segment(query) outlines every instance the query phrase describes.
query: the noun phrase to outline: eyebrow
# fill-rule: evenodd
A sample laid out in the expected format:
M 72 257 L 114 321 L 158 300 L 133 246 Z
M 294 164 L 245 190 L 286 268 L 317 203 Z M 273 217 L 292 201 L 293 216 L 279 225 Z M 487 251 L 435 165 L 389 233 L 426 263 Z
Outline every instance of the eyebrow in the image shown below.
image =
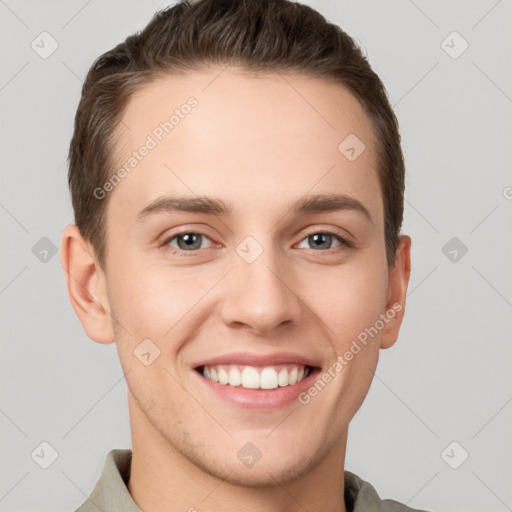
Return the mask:
M 202 213 L 212 215 L 233 216 L 233 208 L 220 199 L 202 196 L 188 197 L 164 196 L 156 199 L 137 213 L 136 222 L 142 222 L 148 217 L 163 213 L 182 212 Z M 353 211 L 363 215 L 368 221 L 373 222 L 370 212 L 358 199 L 342 194 L 319 194 L 306 196 L 289 205 L 287 209 L 296 215 L 338 211 Z

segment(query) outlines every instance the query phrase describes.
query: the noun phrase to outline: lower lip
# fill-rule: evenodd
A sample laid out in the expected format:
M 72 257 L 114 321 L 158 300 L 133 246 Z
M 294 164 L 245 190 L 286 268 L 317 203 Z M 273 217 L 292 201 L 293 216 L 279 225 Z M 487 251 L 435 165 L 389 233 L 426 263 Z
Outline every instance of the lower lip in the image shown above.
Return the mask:
M 277 409 L 286 405 L 298 399 L 298 395 L 308 389 L 316 378 L 319 372 L 318 368 L 312 370 L 308 376 L 296 384 L 267 390 L 255 389 L 248 389 L 238 386 L 223 385 L 206 378 L 196 370 L 192 370 L 199 380 L 218 396 L 223 399 L 243 408 L 273 409 Z

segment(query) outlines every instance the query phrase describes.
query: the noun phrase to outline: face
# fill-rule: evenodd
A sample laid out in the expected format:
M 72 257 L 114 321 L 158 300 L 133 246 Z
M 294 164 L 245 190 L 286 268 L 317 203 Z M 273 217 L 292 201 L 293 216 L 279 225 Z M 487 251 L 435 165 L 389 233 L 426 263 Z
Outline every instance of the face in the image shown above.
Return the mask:
M 248 486 L 276 485 L 305 474 L 334 454 L 343 454 L 348 425 L 367 393 L 378 359 L 379 349 L 391 346 L 398 335 L 408 277 L 408 247 L 400 244 L 402 263 L 391 273 L 386 264 L 383 204 L 377 173 L 376 141 L 372 125 L 355 98 L 342 86 L 300 75 L 272 74 L 257 77 L 235 69 L 212 68 L 208 71 L 158 79 L 134 94 L 124 114 L 116 154 L 119 169 L 131 159 L 121 180 L 108 188 L 106 273 L 95 273 L 94 288 L 109 313 L 101 321 L 82 313 L 82 322 L 91 337 L 101 342 L 115 341 L 128 386 L 133 441 L 158 438 L 163 450 L 179 455 L 211 475 Z M 175 113 L 172 127 L 164 124 Z

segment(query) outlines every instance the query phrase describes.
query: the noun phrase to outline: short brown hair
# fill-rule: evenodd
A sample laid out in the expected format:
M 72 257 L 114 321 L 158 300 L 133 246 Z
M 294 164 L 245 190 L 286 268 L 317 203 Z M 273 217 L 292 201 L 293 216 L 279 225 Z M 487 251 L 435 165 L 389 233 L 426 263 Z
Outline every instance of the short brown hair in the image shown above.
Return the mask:
M 387 262 L 390 267 L 394 262 L 403 216 L 403 200 L 405 171 L 397 119 L 389 103 L 384 86 L 353 39 L 338 26 L 329 22 L 311 7 L 287 0 L 185 0 L 156 13 L 146 27 L 96 59 L 86 77 L 75 119 L 74 131 L 70 146 L 68 178 L 76 224 L 83 237 L 92 244 L 101 267 L 105 270 L 106 256 L 106 233 L 105 210 L 108 198 L 98 199 L 93 191 L 107 182 L 113 171 L 117 128 L 130 96 L 143 85 L 161 76 L 176 74 L 183 71 L 205 68 L 210 64 L 230 64 L 251 71 L 285 71 L 300 72 L 311 77 L 331 80 L 347 88 L 359 101 L 372 123 L 377 137 L 378 164 L 377 169 L 384 205 L 384 226 Z

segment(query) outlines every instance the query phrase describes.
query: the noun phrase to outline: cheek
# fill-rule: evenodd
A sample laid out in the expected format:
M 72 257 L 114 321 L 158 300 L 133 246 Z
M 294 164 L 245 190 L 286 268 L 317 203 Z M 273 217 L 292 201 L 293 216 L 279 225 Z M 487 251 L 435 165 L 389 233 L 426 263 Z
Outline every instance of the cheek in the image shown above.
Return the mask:
M 121 333 L 123 339 L 132 338 L 131 345 L 139 343 L 145 338 L 151 339 L 164 351 L 165 347 L 172 349 L 168 342 L 174 338 L 181 339 L 195 308 L 211 286 L 212 276 L 205 274 L 203 279 L 194 268 L 171 268 L 161 264 L 149 265 L 141 261 L 131 262 L 127 259 L 117 267 L 109 285 L 114 290 L 111 302 L 112 310 L 115 317 L 125 327 Z
M 373 264 L 362 262 L 354 265 L 342 265 L 325 269 L 320 274 L 316 271 L 308 274 L 302 274 L 298 287 L 301 297 L 307 304 L 310 310 L 321 319 L 326 326 L 330 337 L 342 345 L 354 338 L 362 331 L 375 323 L 380 314 L 384 312 L 387 295 L 387 275 L 381 263 L 377 262 Z

